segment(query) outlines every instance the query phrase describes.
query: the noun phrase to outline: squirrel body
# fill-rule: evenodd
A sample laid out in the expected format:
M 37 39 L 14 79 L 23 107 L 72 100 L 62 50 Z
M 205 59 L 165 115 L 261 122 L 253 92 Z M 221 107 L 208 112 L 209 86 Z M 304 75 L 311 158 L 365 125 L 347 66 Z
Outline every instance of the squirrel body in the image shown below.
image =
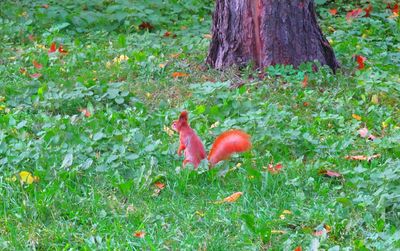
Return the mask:
M 201 140 L 194 130 L 190 126 L 188 123 L 188 113 L 184 110 L 180 115 L 178 120 L 173 121 L 172 128 L 179 133 L 180 142 L 178 150 L 178 155 L 180 156 L 184 150 L 184 154 L 183 167 L 188 163 L 194 164 L 193 165 L 196 169 L 203 159 L 207 158 L 211 167 L 217 164 L 219 161 L 227 159 L 234 153 L 248 151 L 251 147 L 250 136 L 241 130 L 235 129 L 226 131 L 219 135 L 213 144 L 208 157 L 203 144 Z

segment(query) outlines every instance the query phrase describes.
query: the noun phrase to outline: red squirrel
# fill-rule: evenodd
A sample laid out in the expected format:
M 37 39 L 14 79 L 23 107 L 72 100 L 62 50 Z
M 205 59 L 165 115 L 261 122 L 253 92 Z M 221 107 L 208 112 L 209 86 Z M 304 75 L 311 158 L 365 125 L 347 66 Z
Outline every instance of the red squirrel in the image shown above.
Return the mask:
M 207 157 L 211 168 L 212 167 L 222 160 L 228 159 L 233 153 L 248 151 L 251 147 L 250 136 L 241 130 L 235 129 L 226 131 L 217 137 L 211 148 L 209 155 L 207 156 L 204 146 L 201 140 L 194 130 L 190 126 L 188 123 L 188 114 L 186 111 L 182 111 L 178 120 L 173 121 L 172 126 L 173 130 L 179 132 L 180 144 L 179 143 L 178 154 L 180 156 L 184 150 L 183 166 L 190 162 L 196 169 L 201 161 Z

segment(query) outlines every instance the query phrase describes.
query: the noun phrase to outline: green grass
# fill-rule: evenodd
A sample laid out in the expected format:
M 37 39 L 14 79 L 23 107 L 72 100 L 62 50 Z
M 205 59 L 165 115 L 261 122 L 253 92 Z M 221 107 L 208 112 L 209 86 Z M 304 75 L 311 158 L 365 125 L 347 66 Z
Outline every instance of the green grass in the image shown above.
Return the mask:
M 314 73 L 308 63 L 296 70 L 289 66 L 268 67 L 264 80 L 250 67 L 240 70 L 233 68 L 221 73 L 203 66 L 209 42 L 203 35 L 209 33 L 211 3 L 169 1 L 165 8 L 156 13 L 132 11 L 138 6 L 118 11 L 131 14 L 119 24 L 111 9 L 104 10 L 111 2 L 86 6 L 87 10 L 52 2 L 48 9 L 27 4 L 4 1 L 0 7 L 7 13 L 0 17 L 0 33 L 3 38 L 0 47 L 0 186 L 0 249 L 13 250 L 125 249 L 150 250 L 292 250 L 299 245 L 307 250 L 318 244 L 324 250 L 392 250 L 400 247 L 400 182 L 400 129 L 399 22 L 384 6 L 376 5 L 370 18 L 359 18 L 347 23 L 345 13 L 357 6 L 342 5 L 337 16 L 328 15 L 327 9 L 337 7 L 332 5 L 318 6 L 321 27 L 333 46 L 342 67 L 335 76 L 325 67 Z M 191 125 L 204 141 L 208 150 L 218 133 L 231 128 L 241 128 L 251 135 L 254 147 L 249 153 L 239 155 L 209 171 L 178 168 L 183 160 L 177 156 L 178 134 L 170 136 L 165 130 L 184 108 L 190 112 Z M 94 19 L 85 23 L 75 20 L 72 12 L 63 17 L 50 14 L 59 9 L 68 8 L 83 16 L 91 14 Z M 41 181 L 28 185 L 12 178 L 21 171 L 28 171 L 39 177 Z M 379 158 L 368 161 L 349 161 L 344 156 L 382 154 Z M 244 195 L 232 204 L 214 204 L 237 191 Z M 372 141 L 361 138 L 356 131 L 365 126 L 378 138 Z M 54 40 L 69 53 L 48 55 L 47 51 Z M 356 53 L 367 57 L 365 70 L 358 70 L 353 57 Z M 137 25 L 149 19 L 156 27 L 152 32 L 138 30 Z M 266 170 L 270 163 L 282 163 L 284 169 L 276 175 Z M 322 170 L 333 170 L 342 174 L 344 178 L 329 178 L 318 173 Z M 314 236 L 313 231 L 322 229 L 325 223 L 332 229 L 326 236 Z M 167 186 L 157 195 L 154 184 L 157 180 Z M 170 76 L 174 72 L 184 72 L 190 76 L 175 79 Z M 41 70 L 35 69 L 31 63 L 34 59 L 44 66 Z M 126 54 L 129 60 L 116 63 L 112 60 Z M 145 231 L 145 238 L 134 237 L 135 231 Z M 80 110 L 86 107 L 92 114 L 86 118 Z M 308 87 L 302 88 L 305 73 L 309 78 Z M 43 73 L 39 79 L 32 79 L 28 74 Z M 176 38 L 162 36 L 168 29 Z M 28 34 L 35 34 L 35 42 L 28 39 Z M 281 219 L 284 209 L 292 212 Z M 151 9 L 151 4 L 142 3 L 144 9 Z M 361 120 L 353 119 L 353 114 L 361 115 Z M 275 230 L 284 230 L 285 234 L 276 234 Z

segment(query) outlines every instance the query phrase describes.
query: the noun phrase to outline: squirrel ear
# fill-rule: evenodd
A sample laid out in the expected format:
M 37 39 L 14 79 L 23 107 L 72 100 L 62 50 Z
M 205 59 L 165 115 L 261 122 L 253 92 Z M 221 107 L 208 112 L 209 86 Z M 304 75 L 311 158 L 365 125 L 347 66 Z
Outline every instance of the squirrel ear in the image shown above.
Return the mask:
M 187 121 L 188 119 L 188 115 L 187 111 L 182 111 L 180 115 L 179 120 L 182 120 Z

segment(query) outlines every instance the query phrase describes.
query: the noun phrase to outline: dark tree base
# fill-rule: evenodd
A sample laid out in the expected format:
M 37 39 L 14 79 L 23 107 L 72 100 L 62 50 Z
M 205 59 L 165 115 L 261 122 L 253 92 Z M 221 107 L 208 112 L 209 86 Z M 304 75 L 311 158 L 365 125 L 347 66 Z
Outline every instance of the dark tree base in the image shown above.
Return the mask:
M 335 71 L 339 66 L 332 49 L 329 43 L 323 35 L 317 22 L 313 0 L 217 0 L 215 11 L 213 17 L 212 38 L 206 62 L 214 68 L 223 69 L 232 65 L 243 65 L 253 60 L 259 69 L 276 64 L 290 64 L 296 67 L 302 63 L 315 60 L 329 67 Z

